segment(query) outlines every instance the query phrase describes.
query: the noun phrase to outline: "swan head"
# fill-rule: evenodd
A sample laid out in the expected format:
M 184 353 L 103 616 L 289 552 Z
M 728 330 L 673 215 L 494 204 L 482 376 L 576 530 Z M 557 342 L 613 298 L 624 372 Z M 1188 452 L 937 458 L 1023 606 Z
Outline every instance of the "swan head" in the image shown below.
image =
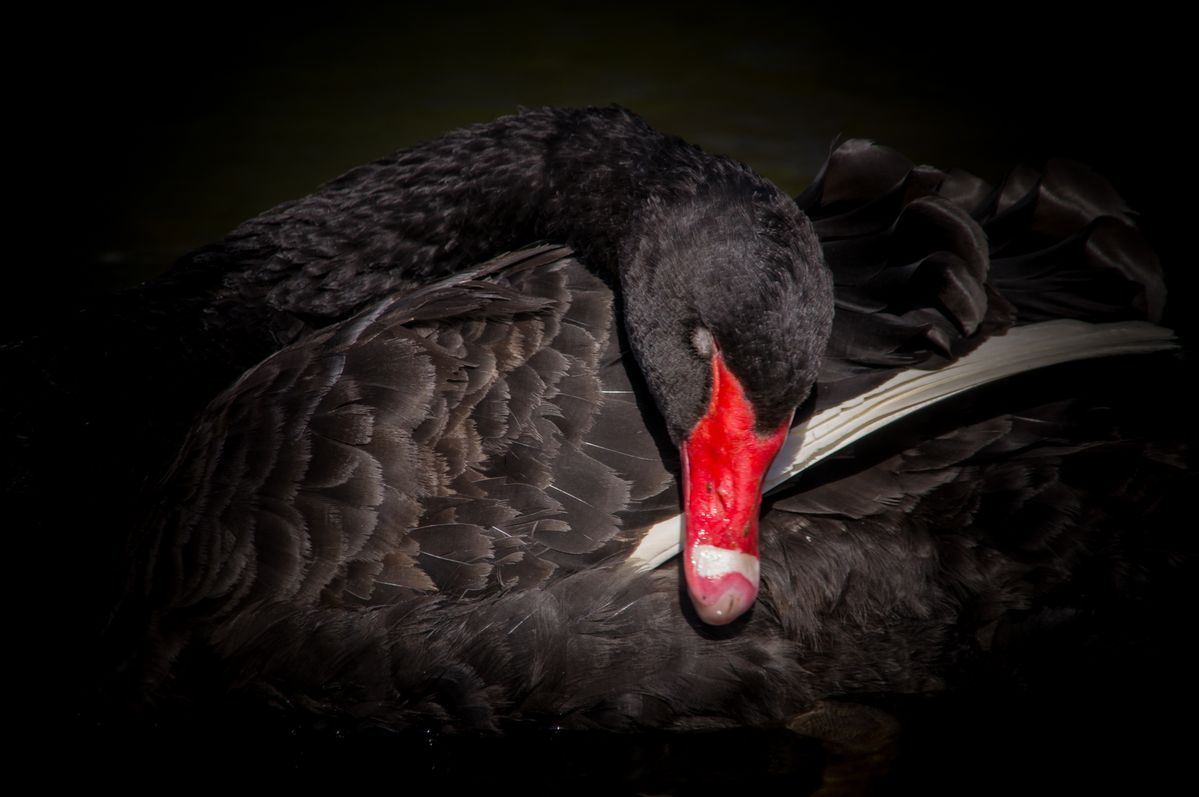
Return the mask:
M 833 305 L 832 282 L 812 226 L 790 198 L 763 180 L 747 176 L 645 201 L 636 221 L 640 232 L 623 254 L 620 272 L 629 342 L 681 456 L 685 528 L 684 565 L 688 594 L 701 620 L 714 625 L 731 622 L 751 608 L 758 591 L 758 523 L 762 479 L 787 435 L 796 412 L 811 394 L 831 328 Z

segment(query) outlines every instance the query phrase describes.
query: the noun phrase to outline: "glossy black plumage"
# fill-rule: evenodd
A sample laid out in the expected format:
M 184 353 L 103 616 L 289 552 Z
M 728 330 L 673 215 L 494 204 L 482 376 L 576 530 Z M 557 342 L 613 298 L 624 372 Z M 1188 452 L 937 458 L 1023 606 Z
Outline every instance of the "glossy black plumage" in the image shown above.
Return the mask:
M 249 324 L 249 353 L 294 340 L 215 399 L 194 427 L 133 550 L 131 585 L 108 637 L 121 677 L 102 686 L 115 699 L 169 704 L 226 694 L 387 725 L 494 729 L 525 718 L 583 727 L 777 725 L 818 698 L 860 692 L 933 690 L 952 684 L 989 655 L 1007 656 L 1003 633 L 1014 624 L 1070 625 L 1071 615 L 1148 587 L 1138 570 L 1170 574 L 1169 563 L 1134 553 L 1175 543 L 1168 525 L 1149 544 L 1128 522 L 1188 479 L 1172 446 L 1120 432 L 1116 415 L 1079 426 L 1060 403 L 1039 404 L 1033 395 L 915 443 L 905 436 L 812 474 L 768 503 L 763 519 L 763 597 L 750 618 L 724 633 L 700 629 L 682 606 L 673 567 L 638 575 L 621 566 L 641 527 L 678 509 L 669 442 L 626 355 L 600 235 L 578 260 L 560 248 L 523 252 L 427 288 L 401 282 L 375 248 L 392 252 L 385 225 L 347 227 L 359 236 L 343 283 L 333 220 L 367 212 L 377 201 L 352 174 L 320 194 L 260 217 L 170 279 L 207 281 L 220 319 L 244 306 L 270 323 Z M 800 204 L 812 218 L 837 281 L 838 313 L 817 392 L 818 402 L 855 395 L 900 367 L 936 367 L 1028 313 L 1029 303 L 1001 297 L 1002 240 L 1013 241 L 1015 284 L 1077 265 L 1061 253 L 1104 254 L 1084 275 L 1126 289 L 1095 313 L 1102 318 L 1159 306 L 1157 276 L 1137 246 L 1108 246 L 1099 234 L 1064 247 L 1036 220 L 1054 191 L 1004 189 L 995 201 L 977 180 L 911 167 L 889 151 L 849 141 Z M 1130 575 L 1079 595 L 1069 580 L 1089 570 Z M 401 292 L 322 332 L 306 331 L 393 289 Z M 472 251 L 416 274 L 422 283 L 489 253 Z M 1053 301 L 1051 312 L 1087 315 L 1096 303 Z M 1086 216 L 1057 237 L 1111 226 Z M 461 158 L 460 133 L 443 157 Z M 216 324 L 230 341 L 243 330 Z M 1124 211 L 1100 202 L 1118 223 Z M 1110 262 L 1125 280 L 1107 280 Z
M 900 367 L 935 368 L 972 350 L 982 340 L 1014 324 L 1066 317 L 1100 322 L 1131 318 L 1161 321 L 1165 289 L 1157 257 L 1135 228 L 1130 211 L 1108 183 L 1080 164 L 1052 161 L 1043 175 L 1026 166 L 1013 172 L 997 189 L 961 170 L 942 171 L 931 166 L 914 166 L 900 154 L 867 141 L 850 140 L 835 149 L 812 185 L 796 199 L 811 218 L 836 281 L 837 313 L 822 376 L 821 406 L 833 405 L 877 383 Z
M 713 328 L 756 404 L 760 430 L 773 429 L 787 417 L 811 386 L 828 324 L 831 292 L 816 236 L 791 199 L 740 162 L 706 153 L 676 137 L 661 134 L 624 108 L 573 110 L 533 110 L 460 130 L 347 173 L 309 196 L 277 207 L 245 223 L 220 243 L 184 258 L 181 275 L 201 271 L 221 280 L 210 295 L 217 308 L 250 307 L 319 325 L 343 318 L 372 299 L 470 267 L 501 252 L 544 240 L 574 246 L 591 267 L 619 281 L 632 347 L 677 444 L 706 409 L 708 365 L 685 344 L 698 324 Z M 788 341 L 786 359 L 760 341 L 767 332 Z

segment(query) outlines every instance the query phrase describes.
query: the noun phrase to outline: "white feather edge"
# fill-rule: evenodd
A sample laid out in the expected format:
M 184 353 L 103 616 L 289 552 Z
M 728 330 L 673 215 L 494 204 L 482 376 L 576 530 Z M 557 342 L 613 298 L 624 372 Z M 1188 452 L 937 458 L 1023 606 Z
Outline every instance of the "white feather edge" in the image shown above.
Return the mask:
M 901 372 L 876 388 L 813 416 L 806 423 L 792 429 L 762 484 L 764 493 L 853 442 L 905 416 L 960 393 L 1009 376 L 1067 362 L 1094 358 L 1165 351 L 1177 347 L 1173 331 L 1147 322 L 1133 321 L 1098 324 L 1064 319 L 1019 326 L 984 342 L 975 351 L 936 371 L 909 370 Z M 677 515 L 651 526 L 626 564 L 643 571 L 655 568 L 682 552 L 682 515 Z

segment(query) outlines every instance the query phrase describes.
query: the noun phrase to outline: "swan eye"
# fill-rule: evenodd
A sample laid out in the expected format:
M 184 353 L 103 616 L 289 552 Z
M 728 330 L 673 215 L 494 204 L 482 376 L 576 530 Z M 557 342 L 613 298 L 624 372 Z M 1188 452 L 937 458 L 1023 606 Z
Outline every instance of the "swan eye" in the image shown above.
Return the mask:
M 698 326 L 693 330 L 691 337 L 691 344 L 694 350 L 702 357 L 706 359 L 710 359 L 713 353 L 714 345 L 712 335 L 706 327 Z

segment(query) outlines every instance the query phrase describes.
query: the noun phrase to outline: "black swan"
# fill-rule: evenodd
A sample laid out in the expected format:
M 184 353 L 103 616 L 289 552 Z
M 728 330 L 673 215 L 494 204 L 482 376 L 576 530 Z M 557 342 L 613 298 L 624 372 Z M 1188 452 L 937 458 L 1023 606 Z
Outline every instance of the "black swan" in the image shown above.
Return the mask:
M 1185 477 L 1176 447 L 1124 426 L 1117 399 L 1083 391 L 1085 369 L 1021 384 L 1022 395 L 984 390 L 885 436 L 875 435 L 760 501 L 760 486 L 789 429 L 811 423 L 894 379 L 979 361 L 1013 328 L 1057 353 L 1010 370 L 1076 357 L 1167 349 L 1166 336 L 1138 319 L 1158 320 L 1164 299 L 1159 271 L 1118 197 L 1096 175 L 1067 164 L 1016 173 L 996 191 L 966 174 L 912 166 L 888 149 L 853 140 L 835 149 L 816 183 L 795 201 L 743 166 L 654 131 L 627 110 L 530 111 L 460 131 L 350 172 L 310 196 L 260 215 L 150 284 L 81 313 L 70 335 L 36 337 L 5 352 L 7 363 L 44 387 L 5 408 L 26 464 L 6 481 L 18 496 L 49 497 L 65 439 L 122 440 L 126 451 L 93 467 L 95 504 L 136 529 L 125 546 L 77 537 L 76 550 L 119 549 L 79 579 L 102 600 L 87 632 L 102 628 L 100 652 L 75 666 L 99 670 L 105 700 L 165 706 L 248 698 L 312 714 L 397 727 L 497 729 L 525 719 L 565 726 L 694 728 L 780 725 L 827 695 L 942 689 L 1023 617 L 1032 628 L 1071 612 L 1073 595 L 1141 589 L 1151 565 L 1124 566 L 1125 549 L 1156 550 L 1128 529 L 1126 519 L 1161 507 Z M 680 512 L 679 472 L 689 535 L 682 568 L 653 568 L 670 550 L 645 551 L 647 530 Z M 874 418 L 838 438 L 837 446 L 883 424 Z M 113 389 L 104 401 L 80 402 L 102 380 Z M 94 571 L 122 569 L 129 573 L 118 585 Z M 1066 318 L 1117 325 L 1071 327 Z

